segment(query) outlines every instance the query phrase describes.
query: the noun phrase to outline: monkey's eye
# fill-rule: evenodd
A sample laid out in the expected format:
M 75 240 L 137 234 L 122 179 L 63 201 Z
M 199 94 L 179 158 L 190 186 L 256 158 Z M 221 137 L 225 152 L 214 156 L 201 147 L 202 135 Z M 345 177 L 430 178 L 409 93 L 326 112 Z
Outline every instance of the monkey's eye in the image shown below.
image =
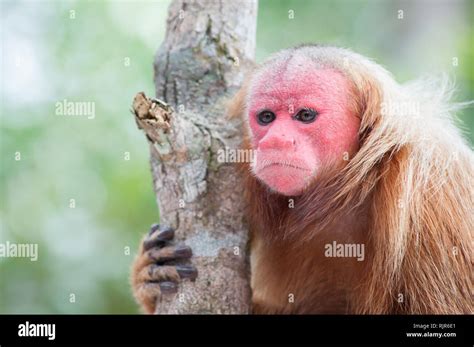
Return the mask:
M 276 117 L 274 113 L 270 111 L 266 110 L 265 110 L 258 113 L 257 118 L 258 123 L 261 125 L 267 125 L 273 121 L 274 121 Z
M 305 109 L 301 109 L 294 117 L 295 119 L 304 123 L 309 123 L 313 122 L 316 118 L 317 114 L 317 112 L 312 109 L 306 108 Z

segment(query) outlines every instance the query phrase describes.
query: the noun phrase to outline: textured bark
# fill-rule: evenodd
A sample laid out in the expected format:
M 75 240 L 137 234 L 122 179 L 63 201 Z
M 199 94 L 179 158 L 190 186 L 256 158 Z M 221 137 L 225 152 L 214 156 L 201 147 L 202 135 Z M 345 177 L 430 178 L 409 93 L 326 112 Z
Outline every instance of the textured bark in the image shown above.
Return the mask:
M 151 144 L 151 162 L 154 186 L 161 217 L 160 222 L 176 227 L 176 238 L 192 247 L 194 255 L 192 261 L 198 268 L 199 276 L 195 282 L 187 281 L 181 284 L 178 294 L 161 298 L 155 313 L 248 313 L 250 309 L 249 266 L 247 250 L 247 228 L 244 221 L 241 182 L 233 163 L 220 163 L 217 159 L 218 150 L 226 148 L 237 149 L 241 141 L 238 120 L 229 120 L 225 114 L 226 103 L 240 86 L 246 73 L 253 63 L 254 56 L 257 7 L 256 0 L 227 1 L 223 0 L 176 0 L 170 5 L 165 40 L 154 58 L 156 97 L 173 107 L 172 111 L 160 103 L 153 103 L 159 114 L 149 115 L 137 120 L 146 133 Z M 134 101 L 139 103 L 143 95 Z

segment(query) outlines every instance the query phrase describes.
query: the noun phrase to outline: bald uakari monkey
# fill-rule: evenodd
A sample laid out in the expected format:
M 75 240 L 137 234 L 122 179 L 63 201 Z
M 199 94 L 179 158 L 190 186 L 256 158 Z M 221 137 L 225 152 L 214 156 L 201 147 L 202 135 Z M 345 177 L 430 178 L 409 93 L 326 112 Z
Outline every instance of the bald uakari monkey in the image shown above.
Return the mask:
M 346 49 L 324 46 L 308 45 L 284 50 L 275 54 L 255 69 L 231 104 L 229 114 L 244 118 L 243 148 L 254 152 L 254 161 L 240 165 L 248 207 L 247 215 L 251 233 L 251 279 L 253 311 L 259 313 L 449 314 L 454 313 L 473 313 L 473 274 L 472 267 L 474 216 L 474 154 L 453 122 L 454 113 L 463 106 L 449 101 L 454 87 L 447 80 L 420 80 L 405 84 L 398 84 L 389 72 L 369 59 Z M 155 226 L 145 239 L 135 264 L 132 281 L 136 297 L 147 312 L 153 312 L 156 298 L 164 292 L 173 292 L 181 278 L 196 278 L 197 272 L 192 265 L 169 266 L 166 261 L 191 258 L 192 252 L 187 246 L 169 246 L 173 231 L 168 228 Z

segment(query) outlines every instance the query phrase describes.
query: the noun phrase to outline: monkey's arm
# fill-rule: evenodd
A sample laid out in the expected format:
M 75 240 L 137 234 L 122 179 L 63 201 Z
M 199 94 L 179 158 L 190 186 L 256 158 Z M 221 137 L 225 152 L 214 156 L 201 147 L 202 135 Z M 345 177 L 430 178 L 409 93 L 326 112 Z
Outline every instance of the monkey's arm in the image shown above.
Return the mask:
M 182 261 L 191 258 L 192 254 L 191 248 L 182 244 L 175 245 L 171 244 L 174 237 L 174 230 L 169 227 L 153 224 L 149 233 L 145 236 L 139 248 L 138 255 L 134 262 L 132 270 L 131 279 L 133 292 L 137 301 L 143 308 L 146 313 L 155 313 L 157 299 L 162 295 L 177 293 L 178 284 L 182 279 L 187 278 L 194 280 L 197 276 L 197 270 L 194 266 L 187 264 L 182 264 Z

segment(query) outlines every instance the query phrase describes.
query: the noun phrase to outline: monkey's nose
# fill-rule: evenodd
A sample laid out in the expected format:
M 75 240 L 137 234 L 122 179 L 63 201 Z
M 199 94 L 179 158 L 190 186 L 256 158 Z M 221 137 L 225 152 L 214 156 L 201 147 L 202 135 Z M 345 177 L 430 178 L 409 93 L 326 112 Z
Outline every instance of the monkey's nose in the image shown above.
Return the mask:
M 266 137 L 260 141 L 259 146 L 260 150 L 292 150 L 295 148 L 296 144 L 296 140 L 292 137 L 285 136 L 284 134 L 279 134 L 281 135 L 277 136 Z

